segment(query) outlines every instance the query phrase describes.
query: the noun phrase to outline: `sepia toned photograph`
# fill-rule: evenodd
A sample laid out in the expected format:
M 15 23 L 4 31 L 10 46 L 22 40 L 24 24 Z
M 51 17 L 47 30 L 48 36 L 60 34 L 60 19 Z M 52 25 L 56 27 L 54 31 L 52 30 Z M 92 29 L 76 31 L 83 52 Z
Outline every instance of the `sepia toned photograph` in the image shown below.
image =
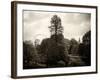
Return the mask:
M 11 23 L 12 21 L 11 28 L 11 56 L 11 77 L 14 78 L 21 78 L 42 77 L 59 76 L 68 75 L 91 74 L 96 74 L 98 70 L 97 67 L 97 29 L 97 6 L 76 5 L 62 4 L 45 3 L 31 2 L 17 1 L 13 1 L 11 4 Z
M 23 10 L 23 69 L 43 68 L 49 68 L 64 67 L 68 67 L 87 66 L 91 66 L 91 14 L 87 13 L 79 13 L 61 12 L 55 12 L 39 11 L 35 11 Z

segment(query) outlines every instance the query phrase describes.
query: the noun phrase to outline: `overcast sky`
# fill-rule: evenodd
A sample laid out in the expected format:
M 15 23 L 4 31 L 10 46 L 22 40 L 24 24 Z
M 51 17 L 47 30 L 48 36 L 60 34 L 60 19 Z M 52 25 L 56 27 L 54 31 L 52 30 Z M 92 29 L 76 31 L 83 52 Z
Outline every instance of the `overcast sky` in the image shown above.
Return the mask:
M 34 42 L 35 39 L 39 39 L 42 40 L 43 38 L 50 37 L 50 32 L 48 26 L 50 26 L 51 17 L 56 14 L 57 15 L 61 18 L 62 24 L 62 25 L 64 28 L 64 33 L 63 33 L 65 38 L 69 39 L 74 38 L 77 40 L 79 40 L 79 38 L 81 38 L 86 32 L 90 30 L 91 19 L 91 15 L 86 13 L 66 13 L 52 12 L 48 12 L 32 11 L 24 11 L 23 14 L 24 17 L 23 18 L 24 25 L 23 28 L 24 31 L 23 32 L 24 41 L 26 40 L 30 40 Z

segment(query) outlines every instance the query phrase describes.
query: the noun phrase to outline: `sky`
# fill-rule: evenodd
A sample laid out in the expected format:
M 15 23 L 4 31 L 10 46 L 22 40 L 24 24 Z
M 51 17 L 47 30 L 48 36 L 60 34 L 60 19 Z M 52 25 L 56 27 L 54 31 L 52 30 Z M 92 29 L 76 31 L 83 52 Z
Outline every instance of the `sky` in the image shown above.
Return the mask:
M 51 12 L 35 11 L 23 11 L 23 24 L 24 22 L 23 29 L 23 39 L 24 41 L 29 40 L 31 40 L 34 44 L 35 39 L 40 39 L 41 42 L 44 38 L 49 38 L 50 36 L 50 32 L 48 27 L 50 26 L 50 22 L 53 15 L 56 15 L 60 17 L 62 22 L 62 25 L 64 29 L 63 36 L 64 34 L 64 37 L 70 40 L 70 39 L 74 38 L 78 41 L 80 37 L 80 41 L 81 40 L 83 35 L 88 31 L 91 29 L 91 15 L 87 13 L 77 13 L 63 12 L 65 13 L 57 12 Z

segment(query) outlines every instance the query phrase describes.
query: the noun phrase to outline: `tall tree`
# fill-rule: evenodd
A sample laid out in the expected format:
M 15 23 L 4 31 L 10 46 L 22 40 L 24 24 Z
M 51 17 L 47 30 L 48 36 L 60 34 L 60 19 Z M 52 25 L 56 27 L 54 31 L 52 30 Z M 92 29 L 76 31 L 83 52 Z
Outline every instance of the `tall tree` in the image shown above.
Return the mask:
M 57 43 L 57 36 L 58 34 L 62 34 L 63 32 L 63 26 L 62 26 L 60 17 L 59 17 L 56 15 L 54 15 L 51 19 L 51 26 L 49 26 L 51 34 L 51 35 L 55 35 L 55 39 Z

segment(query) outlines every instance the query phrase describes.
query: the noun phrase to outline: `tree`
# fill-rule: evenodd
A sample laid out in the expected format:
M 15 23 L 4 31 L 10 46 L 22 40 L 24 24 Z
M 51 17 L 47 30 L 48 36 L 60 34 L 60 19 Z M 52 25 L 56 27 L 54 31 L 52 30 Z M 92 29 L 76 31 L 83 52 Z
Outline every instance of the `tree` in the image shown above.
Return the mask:
M 38 61 L 39 63 L 40 58 L 39 60 L 39 56 L 37 52 L 35 47 L 31 41 L 24 41 L 23 44 L 23 68 L 25 69 L 38 67 L 36 65 Z
M 51 26 L 49 26 L 50 31 L 51 33 L 51 37 L 43 40 L 41 44 L 41 53 L 44 54 L 43 59 L 43 60 L 47 65 L 47 67 L 52 67 L 63 66 L 61 65 L 66 66 L 68 63 L 69 59 L 68 55 L 68 51 L 65 45 L 64 41 L 66 41 L 64 38 L 63 33 L 62 35 L 63 31 L 63 26 L 62 26 L 60 17 L 59 17 L 56 15 L 54 15 L 51 19 Z
M 60 17 L 59 17 L 56 15 L 54 15 L 51 19 L 51 26 L 49 26 L 49 27 L 51 34 L 51 35 L 55 35 L 55 39 L 57 43 L 57 36 L 58 34 L 62 34 L 63 32 L 63 26 L 62 26 Z
M 69 54 L 76 55 L 77 55 L 78 49 L 79 44 L 78 43 L 73 37 L 70 41 L 70 43 Z
M 81 57 L 82 61 L 86 64 L 83 65 L 87 65 L 90 66 L 91 64 L 91 31 L 89 31 L 85 33 L 82 39 L 83 41 L 79 46 L 79 51 L 78 52 Z
M 38 39 L 36 39 L 34 43 L 35 43 L 35 47 L 37 47 L 39 44 L 40 40 Z
M 89 31 L 85 33 L 82 39 L 84 44 L 87 45 L 89 45 L 91 42 L 91 31 Z

